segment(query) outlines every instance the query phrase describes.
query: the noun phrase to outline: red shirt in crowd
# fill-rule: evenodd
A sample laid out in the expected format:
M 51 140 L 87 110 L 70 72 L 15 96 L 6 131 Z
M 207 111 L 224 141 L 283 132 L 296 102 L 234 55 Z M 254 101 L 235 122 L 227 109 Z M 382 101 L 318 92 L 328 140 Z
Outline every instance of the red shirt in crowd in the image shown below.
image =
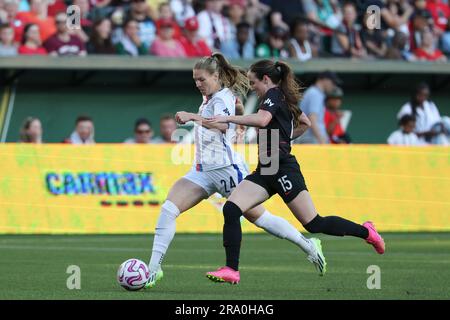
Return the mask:
M 438 49 L 434 49 L 436 50 L 431 54 L 421 48 L 416 48 L 413 53 L 416 57 L 420 59 L 424 59 L 428 61 L 435 61 L 443 57 L 443 53 Z
M 41 40 L 44 41 L 50 37 L 50 36 L 56 32 L 56 27 L 54 18 L 50 16 L 48 17 L 44 20 L 38 18 L 34 13 L 30 12 L 19 12 L 17 15 L 17 19 L 21 21 L 23 25 L 23 29 L 27 24 L 34 23 L 32 24 L 37 24 L 39 27 L 40 32 Z M 21 34 L 20 37 L 22 36 Z
M 64 42 L 59 38 L 57 34 L 55 34 L 47 40 L 44 44 L 44 46 L 48 53 L 56 52 L 60 56 L 74 56 L 79 55 L 81 51 L 86 51 L 85 45 L 78 36 L 72 35 L 71 34 L 69 42 Z
M 210 49 L 204 40 L 200 39 L 196 40 L 195 44 L 188 39 L 189 38 L 183 37 L 182 36 L 179 40 L 183 46 L 187 57 L 199 57 L 210 56 L 212 53 Z
M 433 18 L 434 22 L 437 27 L 443 31 L 447 30 L 446 29 L 447 24 L 448 20 L 450 17 L 450 9 L 449 5 L 443 3 L 442 0 L 427 0 L 426 7 L 426 8 L 431 14 Z
M 333 131 L 332 130 L 331 136 L 340 136 L 344 134 L 345 134 L 345 132 L 342 127 L 340 123 L 338 114 L 334 112 L 331 112 L 327 109 L 326 108 L 324 119 L 326 129 L 327 127 L 327 131 L 331 124 L 336 121 L 336 124 Z M 330 139 L 333 144 L 333 139 Z
M 47 55 L 47 50 L 46 52 L 45 48 L 41 47 L 34 49 L 36 48 L 31 48 L 24 45 L 21 45 L 18 49 L 18 53 L 22 55 Z

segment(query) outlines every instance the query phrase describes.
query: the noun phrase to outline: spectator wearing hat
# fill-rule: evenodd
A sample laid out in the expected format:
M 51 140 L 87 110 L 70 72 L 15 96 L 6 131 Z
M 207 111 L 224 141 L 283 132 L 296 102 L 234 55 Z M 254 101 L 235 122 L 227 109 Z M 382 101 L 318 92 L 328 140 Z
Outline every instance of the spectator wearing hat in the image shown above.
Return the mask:
M 340 85 L 342 83 L 335 73 L 328 71 L 326 71 L 319 74 L 314 84 L 305 91 L 303 98 L 300 103 L 300 109 L 307 115 L 311 122 L 311 127 L 300 137 L 295 141 L 298 143 L 304 143 L 323 144 L 329 142 L 328 136 L 325 124 L 325 102 L 326 94 L 334 89 L 336 85 Z
M 326 129 L 330 142 L 334 144 L 345 144 L 351 142 L 350 136 L 346 133 L 341 124 L 341 120 L 343 116 L 343 114 L 340 110 L 342 103 L 343 92 L 341 88 L 335 87 L 331 92 L 327 93 L 325 103 L 326 110 L 325 111 L 325 116 L 324 120 Z
M 441 0 L 426 0 L 426 8 L 430 13 L 434 21 L 434 24 L 439 35 L 446 31 L 448 22 L 450 19 L 450 7 L 448 3 L 449 2 L 445 3 Z
M 271 31 L 267 43 L 262 43 L 257 46 L 255 53 L 256 57 L 261 58 L 282 58 L 284 59 L 290 57 L 287 48 L 287 43 L 286 41 L 288 32 L 284 29 L 278 26 L 274 26 Z
M 157 35 L 160 35 L 161 29 L 161 23 L 170 20 L 174 22 L 173 25 L 173 38 L 178 39 L 182 36 L 182 33 L 180 28 L 176 21 L 174 13 L 171 8 L 170 4 L 167 2 L 163 2 L 159 4 L 158 11 L 158 18 L 156 22 Z
M 247 22 L 242 22 L 237 25 L 236 38 L 223 43 L 222 50 L 223 55 L 230 59 L 253 59 L 255 55 L 254 51 L 254 47 L 252 42 L 250 38 L 250 33 L 251 27 Z
M 210 56 L 212 53 L 205 41 L 198 36 L 198 30 L 199 26 L 197 18 L 194 16 L 187 19 L 184 23 L 184 36 L 179 39 L 183 47 L 187 57 L 197 57 Z
M 174 25 L 177 23 L 171 19 L 164 19 L 160 21 L 160 31 L 158 36 L 157 36 L 150 49 L 150 53 L 157 56 L 164 57 L 186 57 L 186 53 L 182 44 L 178 39 L 174 38 Z

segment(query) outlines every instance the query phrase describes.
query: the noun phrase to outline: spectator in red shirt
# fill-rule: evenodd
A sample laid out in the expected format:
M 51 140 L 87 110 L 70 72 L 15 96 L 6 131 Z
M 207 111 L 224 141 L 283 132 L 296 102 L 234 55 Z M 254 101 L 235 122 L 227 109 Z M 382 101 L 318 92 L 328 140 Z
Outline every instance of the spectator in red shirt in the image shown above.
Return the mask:
M 56 32 L 55 20 L 53 17 L 49 17 L 47 13 L 48 9 L 48 0 L 30 0 L 30 12 L 19 12 L 16 17 L 25 25 L 31 23 L 38 24 L 42 40 L 45 41 L 53 34 Z
M 210 56 L 212 53 L 208 46 L 204 40 L 198 37 L 198 30 L 199 26 L 197 18 L 195 16 L 185 20 L 184 34 L 185 36 L 180 38 L 180 41 L 183 46 L 186 53 L 187 57 L 197 57 Z
M 342 116 L 342 112 L 339 110 L 342 104 L 343 91 L 339 87 L 335 87 L 332 91 L 328 93 L 325 101 L 326 109 L 324 119 L 326 129 L 331 143 L 336 144 L 344 144 L 352 142 L 349 136 L 342 127 L 340 123 Z
M 161 24 L 163 21 L 170 20 L 175 20 L 174 14 L 169 3 L 168 2 L 164 2 L 159 5 L 158 12 L 159 19 L 156 22 L 157 35 L 160 35 L 161 29 Z M 181 30 L 176 21 L 173 27 L 174 32 L 173 37 L 175 39 L 179 39 L 182 35 Z
M 159 34 L 153 43 L 150 49 L 151 54 L 162 57 L 186 57 L 186 54 L 184 48 L 179 39 L 174 38 L 174 27 L 176 24 L 175 20 L 169 19 L 164 20 L 160 21 L 160 30 Z
M 42 42 L 40 36 L 39 26 L 35 24 L 28 24 L 24 29 L 22 44 L 18 50 L 19 54 L 24 55 L 47 55 L 46 49 L 42 46 Z
M 22 21 L 17 18 L 18 10 L 19 5 L 17 0 L 5 0 L 3 11 L 4 9 L 6 15 L 6 19 L 3 23 L 8 24 L 14 29 L 14 40 L 15 42 L 20 43 L 22 36 L 24 26 L 25 26 Z
M 435 39 L 432 32 L 429 30 L 424 30 L 422 33 L 422 42 L 420 47 L 414 50 L 414 54 L 418 60 L 427 61 L 438 61 L 443 62 L 447 61 L 447 59 L 440 50 L 435 47 Z
M 427 0 L 426 8 L 431 14 L 433 18 L 435 26 L 438 28 L 441 33 L 445 31 L 447 26 L 447 23 L 450 18 L 450 8 L 448 4 L 444 4 L 441 0 Z
M 81 39 L 77 35 L 71 34 L 69 29 L 67 26 L 67 15 L 64 13 L 60 13 L 56 15 L 55 19 L 57 27 L 57 31 L 54 35 L 49 38 L 44 42 L 44 46 L 49 54 L 55 56 L 86 56 L 86 51 L 85 46 Z

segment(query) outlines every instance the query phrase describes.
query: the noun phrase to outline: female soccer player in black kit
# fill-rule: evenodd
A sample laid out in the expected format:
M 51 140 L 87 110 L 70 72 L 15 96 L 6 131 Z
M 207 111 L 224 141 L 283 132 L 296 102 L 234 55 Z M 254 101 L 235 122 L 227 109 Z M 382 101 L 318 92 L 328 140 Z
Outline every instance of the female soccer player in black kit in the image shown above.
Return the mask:
M 361 225 L 337 216 L 322 217 L 317 213 L 307 188 L 297 160 L 291 153 L 291 141 L 305 132 L 310 125 L 309 119 L 298 107 L 300 96 L 300 89 L 289 66 L 283 62 L 275 62 L 268 60 L 261 60 L 251 66 L 248 73 L 251 87 L 260 98 L 259 111 L 255 114 L 239 116 L 217 116 L 209 121 L 219 123 L 232 123 L 259 128 L 258 140 L 259 158 L 258 165 L 255 171 L 244 179 L 233 192 L 223 207 L 224 220 L 223 235 L 223 242 L 226 253 L 226 266 L 212 272 L 207 272 L 207 277 L 214 281 L 236 283 L 240 281 L 240 275 L 238 269 L 239 264 L 240 246 L 242 235 L 240 220 L 242 213 L 265 201 L 275 194 L 279 194 L 291 211 L 302 224 L 306 230 L 312 233 L 321 233 L 337 236 L 353 236 L 365 239 L 367 243 L 371 244 L 379 254 L 384 253 L 385 249 L 384 241 L 370 221 L 366 222 Z

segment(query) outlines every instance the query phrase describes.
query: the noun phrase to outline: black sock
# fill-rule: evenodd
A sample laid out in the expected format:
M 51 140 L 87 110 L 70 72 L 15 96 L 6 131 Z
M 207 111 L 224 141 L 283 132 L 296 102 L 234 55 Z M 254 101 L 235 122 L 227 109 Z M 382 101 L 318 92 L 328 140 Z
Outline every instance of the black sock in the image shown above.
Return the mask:
M 312 233 L 322 233 L 330 235 L 339 236 L 346 236 L 346 235 L 358 237 L 366 240 L 369 234 L 367 228 L 361 225 L 337 216 L 332 216 L 322 217 L 318 214 L 314 219 L 304 226 L 306 230 Z
M 238 206 L 232 202 L 227 201 L 223 208 L 224 219 L 223 236 L 223 246 L 225 247 L 226 257 L 226 266 L 238 271 L 239 263 L 240 250 L 240 246 L 242 238 L 242 231 L 241 227 L 240 218 L 242 216 L 242 212 Z

